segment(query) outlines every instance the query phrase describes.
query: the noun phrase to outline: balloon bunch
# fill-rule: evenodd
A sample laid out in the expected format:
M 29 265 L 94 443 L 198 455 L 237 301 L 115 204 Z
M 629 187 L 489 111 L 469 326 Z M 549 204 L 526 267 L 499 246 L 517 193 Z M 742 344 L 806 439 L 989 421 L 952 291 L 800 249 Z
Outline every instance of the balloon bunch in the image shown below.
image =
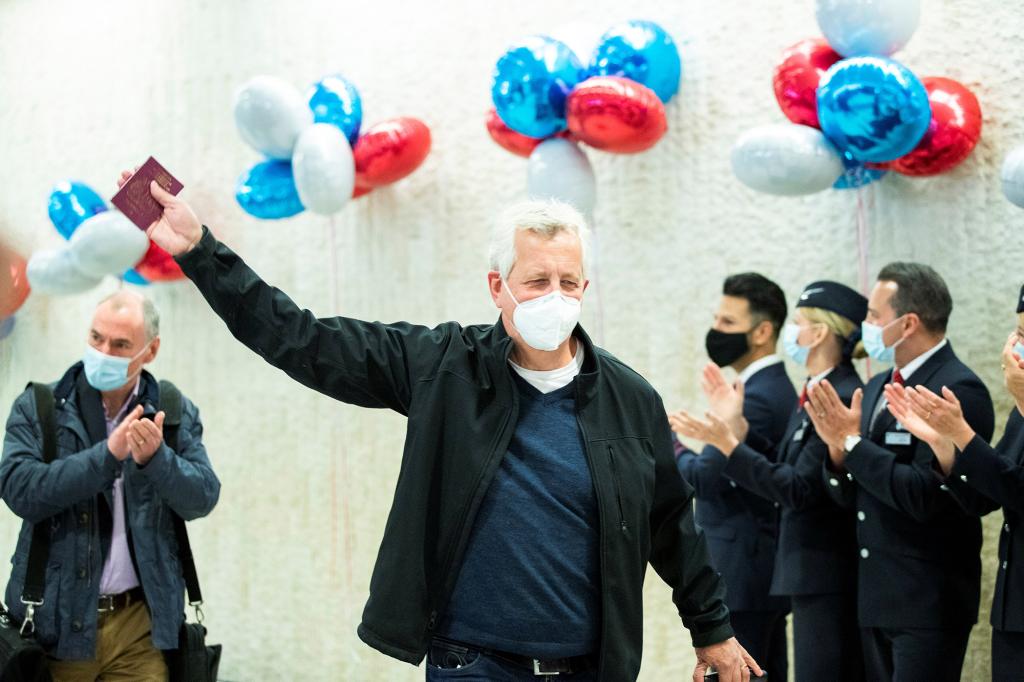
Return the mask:
M 145 233 L 118 211 L 110 210 L 102 198 L 85 183 L 63 181 L 56 184 L 49 197 L 48 212 L 55 229 L 70 242 L 62 248 L 35 252 L 28 261 L 27 278 L 36 291 L 57 295 L 77 293 L 93 288 L 107 275 L 116 275 L 131 283 L 144 285 L 152 281 L 170 281 L 184 278 L 183 273 L 168 253 L 149 240 Z
M 651 21 L 633 20 L 614 26 L 602 35 L 586 66 L 567 44 L 548 36 L 532 36 L 512 45 L 499 59 L 493 71 L 492 94 L 493 107 L 488 113 L 486 127 L 492 139 L 507 151 L 531 159 L 528 173 L 531 196 L 551 196 L 568 201 L 588 214 L 595 204 L 593 171 L 577 141 L 603 151 L 628 154 L 645 151 L 657 143 L 668 129 L 664 105 L 678 92 L 682 63 L 675 43 L 665 30 Z
M 793 123 L 758 126 L 742 135 L 733 147 L 731 159 L 735 175 L 754 190 L 781 195 L 811 194 L 831 187 L 841 189 L 862 186 L 880 178 L 889 170 L 908 176 L 930 176 L 948 171 L 968 157 L 981 135 L 982 117 L 979 103 L 972 91 L 953 79 L 937 77 L 917 78 L 907 67 L 888 57 L 906 45 L 918 24 L 921 0 L 816 0 L 817 22 L 827 40 L 806 39 L 786 49 L 773 75 L 774 94 L 784 114 Z
M 304 96 L 287 82 L 271 76 L 257 76 L 245 83 L 235 95 L 234 118 L 242 139 L 268 159 L 254 165 L 240 177 L 235 190 L 236 201 L 247 213 L 261 219 L 278 219 L 293 216 L 306 209 L 319 214 L 334 214 L 350 200 L 406 177 L 420 166 L 430 151 L 431 139 L 429 128 L 417 118 L 405 117 L 383 120 L 360 133 L 362 122 L 362 105 L 360 95 L 352 83 L 339 75 L 331 75 L 313 84 Z

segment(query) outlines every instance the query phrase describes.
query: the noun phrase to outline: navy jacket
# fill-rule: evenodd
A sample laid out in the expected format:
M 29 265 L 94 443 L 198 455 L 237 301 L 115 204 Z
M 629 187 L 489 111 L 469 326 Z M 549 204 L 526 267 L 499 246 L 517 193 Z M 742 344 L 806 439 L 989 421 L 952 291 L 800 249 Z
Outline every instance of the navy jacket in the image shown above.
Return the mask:
M 1004 513 L 1004 524 L 1000 535 L 996 584 L 991 613 L 991 625 L 998 630 L 1019 633 L 1024 632 L 1024 418 L 1015 406 L 1008 419 L 1004 434 L 994 450 L 981 436 L 976 436 L 957 457 L 950 479 L 967 483 L 993 501 L 993 506 L 1002 505 Z
M 858 619 L 862 627 L 905 629 L 963 629 L 976 622 L 980 595 L 981 524 L 976 512 L 965 511 L 954 497 L 954 492 L 971 509 L 987 507 L 982 496 L 957 478 L 943 481 L 931 448 L 901 428 L 886 408 L 869 431 L 869 424 L 875 405 L 883 396 L 883 386 L 891 381 L 891 371 L 874 376 L 866 388 L 862 408 L 861 434 L 863 439 L 845 458 L 848 476 L 838 475 L 825 468 L 827 488 L 838 503 L 854 503 L 857 515 L 858 556 L 850 559 L 858 562 Z M 967 422 L 987 442 L 992 436 L 994 421 L 992 402 L 985 384 L 958 358 L 948 343 L 913 373 L 907 383 L 912 386 L 923 385 L 938 394 L 945 385 L 959 396 Z
M 810 595 L 852 592 L 856 587 L 856 564 L 850 558 L 855 556 L 856 542 L 853 513 L 835 504 L 825 489 L 820 471 L 827 456 L 827 446 L 817 434 L 803 407 L 794 412 L 775 456 L 770 459 L 745 443 L 736 448 L 725 467 L 725 474 L 741 486 L 775 503 L 781 510 L 780 528 L 771 588 L 773 595 Z M 838 365 L 827 377 L 845 404 L 849 405 L 855 390 L 864 385 L 852 365 Z
M 24 520 L 12 561 L 12 571 L 6 591 L 6 604 L 20 622 L 26 609 L 20 601 L 34 522 L 51 523 L 51 546 L 46 573 L 44 604 L 37 609 L 35 619 L 39 640 L 59 659 L 87 660 L 95 657 L 99 584 L 111 537 L 109 523 L 113 484 L 119 472 L 124 476 L 126 519 L 133 558 L 152 618 L 152 638 L 155 648 L 177 649 L 179 628 L 184 616 L 184 585 L 170 509 L 188 521 L 209 514 L 218 500 L 220 484 L 213 471 L 202 442 L 202 427 L 197 408 L 183 395 L 177 454 L 163 443 L 145 467 L 140 468 L 130 458 L 122 464 L 107 449 L 105 420 L 100 394 L 85 381 L 81 363 L 74 365 L 54 387 L 57 434 L 57 456 L 49 465 L 42 461 L 42 440 L 33 391 L 27 390 L 16 399 L 7 424 L 0 470 L 0 495 L 14 513 Z M 159 405 L 159 383 L 144 370 L 140 387 L 140 400 Z M 100 498 L 105 498 L 105 510 L 100 508 Z
M 789 608 L 786 600 L 769 598 L 778 527 L 778 511 L 772 502 L 742 488 L 724 472 L 728 459 L 714 447 L 706 446 L 699 455 L 686 450 L 678 457 L 677 466 L 684 479 L 696 489 L 696 523 L 704 529 L 714 565 L 724 577 L 726 585 L 726 603 L 731 611 L 765 611 Z M 781 441 L 797 401 L 796 393 L 782 363 L 776 363 L 756 372 L 745 382 L 743 414 L 751 427 L 746 442 L 773 458 L 775 448 Z

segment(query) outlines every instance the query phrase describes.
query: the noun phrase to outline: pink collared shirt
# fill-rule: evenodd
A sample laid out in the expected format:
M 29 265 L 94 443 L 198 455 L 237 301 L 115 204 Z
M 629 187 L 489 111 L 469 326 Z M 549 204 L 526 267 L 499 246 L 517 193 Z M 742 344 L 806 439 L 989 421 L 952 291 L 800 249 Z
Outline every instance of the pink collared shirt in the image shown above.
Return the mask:
M 140 585 L 131 557 L 127 540 L 123 486 L 123 476 L 119 474 L 113 485 L 112 533 L 110 548 L 105 560 L 100 581 L 99 594 L 119 594 Z M 116 415 L 106 419 L 107 435 L 109 435 L 123 419 L 129 406 L 139 390 L 140 380 L 137 380 L 135 386 Z

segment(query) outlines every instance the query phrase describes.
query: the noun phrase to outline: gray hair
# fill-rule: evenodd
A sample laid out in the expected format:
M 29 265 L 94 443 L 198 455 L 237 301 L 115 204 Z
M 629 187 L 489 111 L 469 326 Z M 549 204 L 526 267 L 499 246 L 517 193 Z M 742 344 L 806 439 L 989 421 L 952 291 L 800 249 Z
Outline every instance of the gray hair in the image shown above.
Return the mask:
M 498 272 L 503 279 L 507 278 L 516 260 L 515 243 L 515 236 L 518 231 L 529 231 L 551 239 L 560 232 L 567 232 L 576 236 L 581 244 L 583 275 L 587 274 L 589 259 L 589 230 L 584 217 L 578 210 L 566 203 L 552 199 L 523 201 L 509 206 L 500 213 L 495 222 L 489 248 L 489 262 L 491 270 Z
M 139 292 L 128 290 L 118 290 L 101 300 L 99 305 L 110 303 L 114 308 L 116 312 L 127 308 L 134 303 L 138 303 L 142 309 L 144 329 L 147 342 L 159 336 L 159 313 L 153 301 Z

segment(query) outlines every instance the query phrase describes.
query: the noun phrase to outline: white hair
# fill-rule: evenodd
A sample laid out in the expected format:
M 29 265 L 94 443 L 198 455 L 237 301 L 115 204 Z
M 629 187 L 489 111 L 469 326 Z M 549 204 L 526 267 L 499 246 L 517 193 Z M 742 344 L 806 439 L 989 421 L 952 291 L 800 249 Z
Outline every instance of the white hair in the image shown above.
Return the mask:
M 498 216 L 494 224 L 489 250 L 489 263 L 491 270 L 497 271 L 506 281 L 516 260 L 515 236 L 518 231 L 529 231 L 551 239 L 561 232 L 567 232 L 576 236 L 581 245 L 583 276 L 588 271 L 589 253 L 588 245 L 589 237 L 589 230 L 582 214 L 570 204 L 556 200 L 532 200 L 520 202 L 507 207 Z
M 144 330 L 147 341 L 154 339 L 159 333 L 160 320 L 158 311 L 152 300 L 137 291 L 122 289 L 116 291 L 102 299 L 98 305 L 110 304 L 118 312 L 134 305 L 139 305 L 142 311 Z

